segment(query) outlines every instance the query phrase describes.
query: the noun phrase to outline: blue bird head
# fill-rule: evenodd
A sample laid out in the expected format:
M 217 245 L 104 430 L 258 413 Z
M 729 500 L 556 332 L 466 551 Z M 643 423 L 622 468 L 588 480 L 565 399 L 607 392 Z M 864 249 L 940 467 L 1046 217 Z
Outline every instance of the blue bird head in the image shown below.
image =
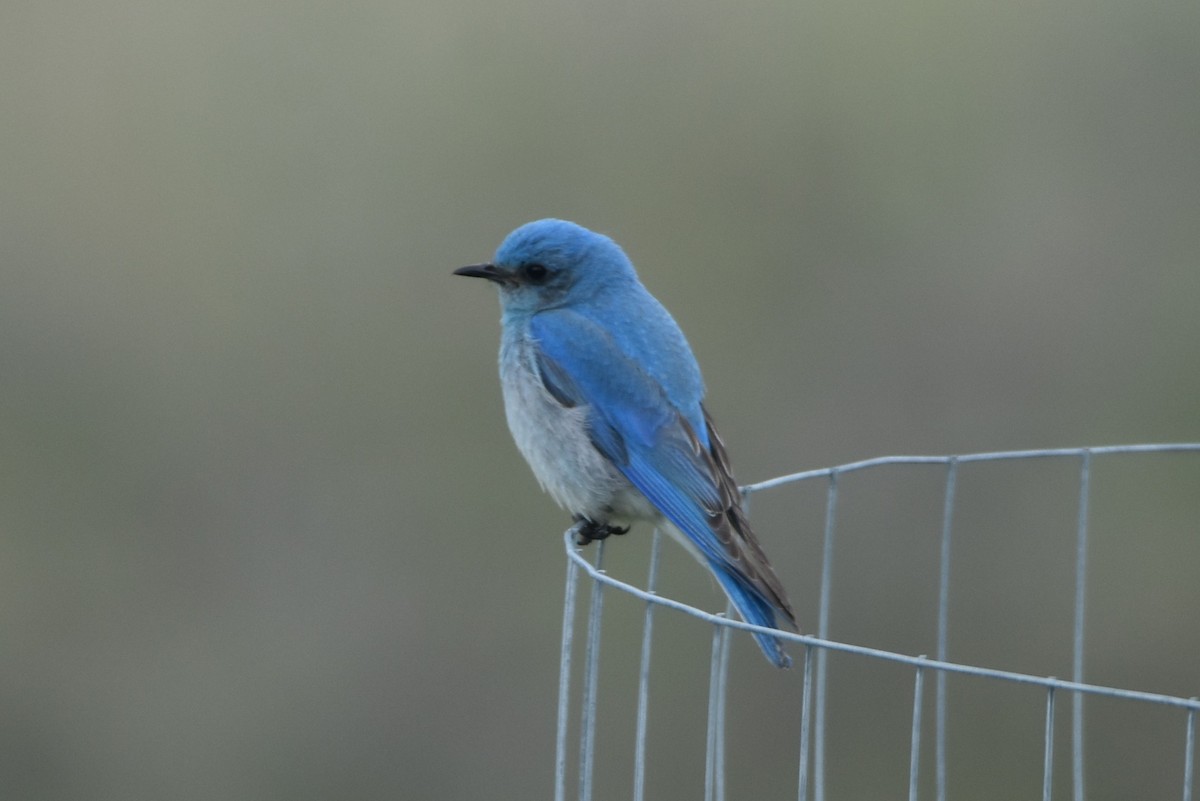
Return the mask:
M 638 282 L 632 263 L 612 239 L 571 222 L 555 219 L 542 219 L 521 226 L 510 233 L 499 246 L 491 263 L 472 265 L 455 270 L 456 275 L 487 278 L 498 286 L 502 305 L 507 313 L 530 313 L 590 300 L 603 293 Z

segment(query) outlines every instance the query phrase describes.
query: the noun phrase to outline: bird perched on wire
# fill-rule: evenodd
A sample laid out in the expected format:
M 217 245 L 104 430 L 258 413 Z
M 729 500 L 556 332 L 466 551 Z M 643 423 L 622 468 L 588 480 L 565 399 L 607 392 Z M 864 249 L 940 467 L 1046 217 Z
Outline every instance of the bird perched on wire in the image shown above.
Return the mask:
M 567 221 L 546 218 L 517 227 L 500 245 L 492 262 L 459 268 L 454 274 L 487 279 L 498 287 L 503 316 L 499 368 L 508 424 L 515 441 L 545 491 L 574 516 L 577 545 L 625 532 L 635 520 L 661 525 L 712 572 L 744 621 L 755 625 L 796 630 L 795 618 L 784 590 L 743 513 L 740 493 L 731 473 L 725 449 L 702 402 L 704 387 L 699 367 L 681 330 L 668 312 L 641 284 L 630 260 L 614 240 Z M 784 668 L 791 663 L 778 638 L 755 632 L 757 642 L 771 663 Z

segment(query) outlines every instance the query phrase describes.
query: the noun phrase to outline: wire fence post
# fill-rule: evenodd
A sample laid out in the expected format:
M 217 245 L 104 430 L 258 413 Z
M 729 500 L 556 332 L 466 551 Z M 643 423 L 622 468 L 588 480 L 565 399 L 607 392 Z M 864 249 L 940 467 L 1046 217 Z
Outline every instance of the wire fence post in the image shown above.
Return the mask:
M 648 727 L 649 678 L 651 657 L 654 603 L 648 600 L 645 605 L 639 674 L 635 742 L 633 801 L 644 801 L 646 762 L 646 743 Z M 652 535 L 646 591 L 653 596 L 656 590 L 661 541 L 661 530 L 656 526 Z
M 1183 801 L 1192 801 L 1192 796 L 1194 784 L 1194 772 L 1197 707 L 1188 709 L 1185 738 L 1184 784 L 1182 797 Z M 1200 698 L 1192 697 L 1192 702 L 1200 702 Z
M 592 589 L 586 652 L 586 668 L 582 693 L 583 698 L 580 727 L 580 764 L 579 795 L 580 801 L 591 801 L 593 790 L 598 671 L 603 603 L 603 582 L 595 582 Z M 601 539 L 597 541 L 595 568 L 598 572 L 602 570 L 606 540 Z
M 1054 736 L 1055 698 L 1055 686 L 1047 687 L 1045 722 L 1043 770 L 1043 801 L 1052 801 L 1053 767 Z
M 1084 449 L 1080 465 L 1080 483 L 1077 526 L 1075 605 L 1073 644 L 1073 681 L 1083 683 L 1084 644 L 1085 632 L 1088 510 L 1090 487 L 1091 451 Z M 1084 801 L 1084 738 L 1083 717 L 1084 695 L 1076 691 L 1072 696 L 1072 768 L 1074 801 Z
M 719 715 L 718 708 L 720 702 L 719 685 L 722 633 L 724 627 L 714 624 L 711 650 L 706 748 L 705 763 L 706 767 L 705 780 L 705 801 L 715 801 L 718 778 L 717 763 L 717 741 L 721 735 L 718 724 Z
M 715 758 L 715 766 L 716 788 L 715 801 L 725 801 L 726 720 L 728 676 L 731 649 L 730 644 L 731 628 L 722 625 L 721 630 L 720 657 L 718 666 L 717 703 L 717 717 L 716 721 L 717 731 Z M 731 603 L 725 610 L 725 618 L 732 618 L 734 611 Z
M 566 801 L 566 792 L 567 734 L 569 719 L 569 695 L 572 660 L 573 631 L 578 570 L 574 562 L 568 559 L 564 598 L 557 715 L 555 785 L 555 801 Z
M 818 638 L 825 640 L 829 638 L 833 554 L 836 525 L 836 513 L 838 493 L 838 471 L 835 469 L 829 472 L 828 481 L 819 609 Z M 814 801 L 824 801 L 825 734 L 826 714 L 827 649 L 820 649 L 817 654 L 814 748 Z
M 923 701 L 923 690 L 924 668 L 918 664 L 915 673 L 915 680 L 910 747 L 909 786 L 908 801 L 917 801 L 918 797 L 922 711 Z
M 813 645 L 807 644 L 805 648 L 802 687 L 800 744 L 799 751 L 798 801 L 807 801 L 808 797 L 810 750 L 812 679 L 813 675 Z
M 939 584 L 937 638 L 937 661 L 948 661 L 949 587 L 951 560 L 951 540 L 958 470 L 958 461 L 954 456 L 948 461 L 944 495 L 939 570 Z M 947 704 L 946 687 L 946 672 L 937 671 L 935 726 L 936 793 L 938 801 L 946 801 L 947 768 L 946 763 L 947 736 L 946 731 Z

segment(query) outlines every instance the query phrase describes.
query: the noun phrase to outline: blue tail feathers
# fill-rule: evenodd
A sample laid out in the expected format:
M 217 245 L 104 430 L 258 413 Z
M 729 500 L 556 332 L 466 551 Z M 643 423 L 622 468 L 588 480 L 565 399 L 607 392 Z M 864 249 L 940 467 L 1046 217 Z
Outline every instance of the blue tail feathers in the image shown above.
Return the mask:
M 759 592 L 732 573 L 725 566 L 710 562 L 714 574 L 730 599 L 741 618 L 748 623 L 769 628 L 777 628 L 775 609 Z M 792 663 L 791 659 L 783 649 L 781 641 L 777 638 L 764 633 L 752 632 L 764 655 L 779 668 L 789 668 Z

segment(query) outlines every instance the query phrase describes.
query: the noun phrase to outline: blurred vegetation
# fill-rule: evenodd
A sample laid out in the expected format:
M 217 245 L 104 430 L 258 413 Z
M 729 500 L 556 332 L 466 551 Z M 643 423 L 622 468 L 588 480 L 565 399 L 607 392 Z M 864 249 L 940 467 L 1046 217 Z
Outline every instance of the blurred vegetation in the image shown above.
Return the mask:
M 744 481 L 881 454 L 1197 439 L 1200 347 L 1200 7 L 1194 1 L 1001 3 L 509 3 L 11 2 L 0 13 L 0 552 L 0 784 L 11 799 L 543 798 L 550 794 L 565 517 L 543 496 L 507 438 L 495 375 L 496 303 L 487 291 L 449 277 L 451 268 L 486 258 L 508 229 L 537 216 L 564 216 L 614 235 L 686 330 L 705 368 L 711 403 Z M 1108 627 L 1093 634 L 1095 677 L 1162 692 L 1196 693 L 1195 470 L 1177 459 L 1097 475 L 1099 530 L 1091 592 Z M 955 588 L 962 658 L 1061 674 L 1062 621 L 1031 613 L 1070 591 L 1067 567 L 1030 549 L 1070 552 L 1072 481 L 1016 476 L 974 486 L 983 551 L 967 549 Z M 929 533 L 941 505 L 935 492 L 878 483 L 838 556 L 876 578 L 840 599 L 834 633 L 863 642 L 916 648 L 927 627 Z M 703 715 L 706 631 L 663 623 L 659 726 L 678 721 L 677 737 L 655 731 L 654 798 L 696 798 Z M 730 736 L 762 742 L 762 764 L 730 775 L 740 798 L 789 797 L 797 722 L 771 693 L 793 693 L 796 674 L 768 675 L 746 645 L 734 665 L 757 680 L 737 683 Z M 822 495 L 801 493 L 755 499 L 761 535 L 807 620 L 812 618 Z M 957 763 L 958 795 L 1007 798 L 1017 786 L 995 777 L 1021 728 L 999 688 L 990 704 L 962 710 L 980 743 Z M 888 699 L 901 737 L 875 727 L 878 707 L 839 709 L 840 798 L 896 795 L 890 773 L 853 764 L 856 737 L 905 745 L 909 679 L 900 675 Z M 615 602 L 604 693 L 627 700 L 638 619 Z M 669 558 L 679 594 L 720 606 L 701 570 Z M 1092 798 L 1132 798 L 1110 772 L 1099 738 Z M 1056 502 L 1056 527 L 1025 525 L 1030 511 Z M 603 748 L 623 754 L 630 728 L 601 733 Z M 609 549 L 633 571 L 644 544 Z M 1036 791 L 1040 746 L 1031 733 L 1031 780 Z

